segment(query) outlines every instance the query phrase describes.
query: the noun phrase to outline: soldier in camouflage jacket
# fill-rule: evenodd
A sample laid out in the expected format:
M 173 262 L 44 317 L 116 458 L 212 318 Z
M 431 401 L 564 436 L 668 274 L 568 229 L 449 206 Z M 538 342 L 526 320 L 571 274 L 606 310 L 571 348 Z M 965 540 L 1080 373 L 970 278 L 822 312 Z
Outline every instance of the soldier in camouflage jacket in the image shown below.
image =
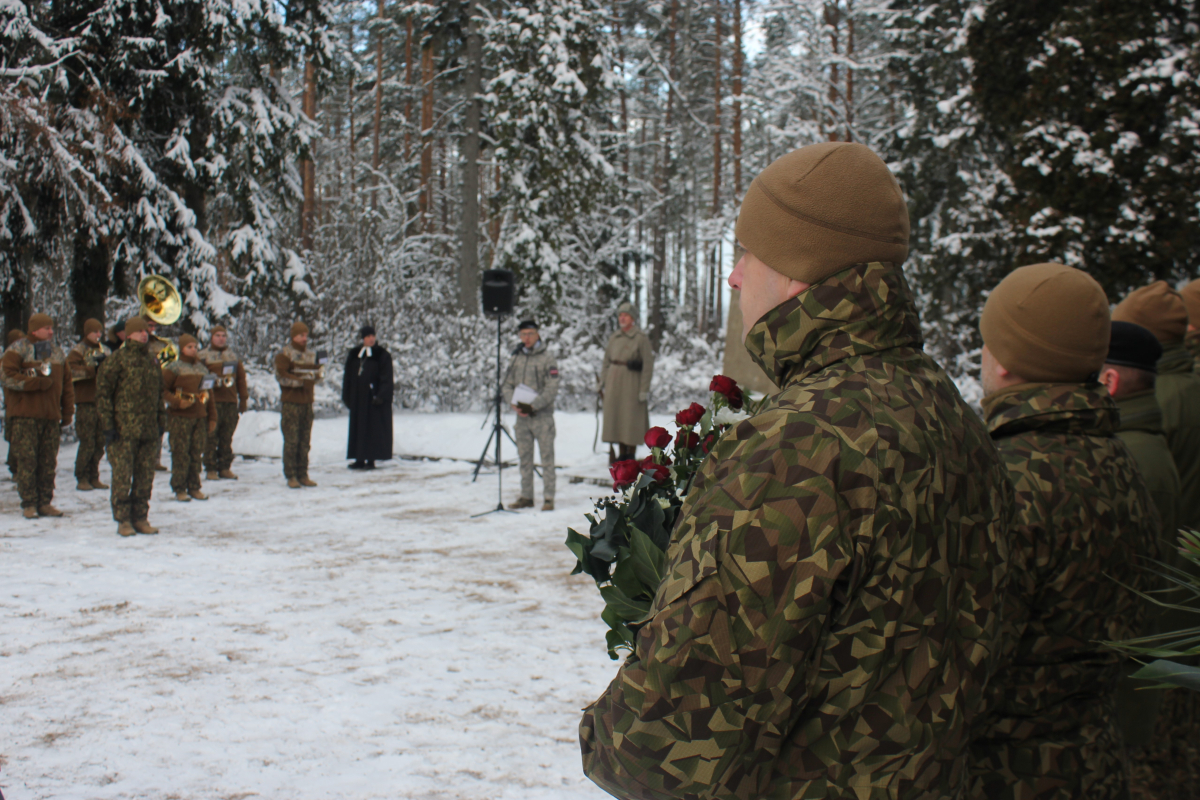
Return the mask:
M 163 397 L 163 379 L 161 367 L 148 350 L 147 342 L 149 337 L 144 320 L 139 315 L 126 322 L 127 341 L 100 367 L 97 380 L 97 415 L 108 445 L 108 457 L 112 467 L 111 502 L 114 519 L 119 523 L 118 533 L 127 537 L 135 532 L 156 533 L 157 529 L 150 525 L 147 518 L 161 434 L 168 427 L 168 416 Z
M 988 692 L 988 710 L 973 734 L 969 797 L 1021 800 L 1098 799 L 1128 797 L 1121 736 L 1116 723 L 1116 690 L 1123 658 L 1098 643 L 1136 636 L 1145 619 L 1145 606 L 1131 589 L 1152 588 L 1138 564 L 1158 556 L 1158 518 L 1130 453 L 1116 436 L 1118 412 L 1112 397 L 1092 379 L 1106 358 L 1110 334 L 1108 303 L 1100 286 L 1087 274 L 1055 263 L 1018 268 L 991 293 L 982 317 L 985 420 L 1016 490 L 1017 517 L 1012 544 L 1012 585 L 1006 605 L 1001 667 Z
M 113 352 L 100 340 L 104 329 L 98 320 L 88 318 L 84 325 L 84 338 L 71 349 L 67 356 L 67 362 L 74 388 L 76 408 L 76 432 L 79 442 L 75 465 L 75 474 L 78 490 L 85 491 L 110 488 L 100 481 L 99 464 L 104 452 L 104 433 L 98 422 L 95 401 L 97 367 Z
M 747 195 L 736 234 L 749 253 L 731 277 L 751 324 L 746 348 L 782 390 L 755 415 L 727 431 L 704 463 L 682 508 L 667 554 L 666 577 L 637 636 L 636 647 L 604 694 L 586 710 L 580 731 L 585 772 L 610 794 L 631 798 L 930 798 L 956 797 L 964 786 L 966 734 L 986 684 L 1007 573 L 1005 535 L 1011 507 L 1010 489 L 986 432 L 943 371 L 925 354 L 913 297 L 897 264 L 874 262 L 841 269 L 796 269 L 776 252 L 770 269 L 810 287 L 762 315 L 741 276 L 762 268 L 757 250 L 771 251 L 755 221 L 780 215 Z M 895 185 L 883 164 L 861 145 L 832 144 L 804 147 L 821 161 L 793 165 L 800 175 L 831 169 L 874 169 L 885 189 Z M 840 197 L 830 202 L 812 184 L 812 204 L 795 209 L 797 215 L 836 214 L 829 227 L 804 233 L 824 242 L 855 221 L 853 203 L 836 219 Z M 861 218 L 862 252 L 881 239 L 896 240 L 894 229 Z M 791 207 L 796 194 L 779 180 L 758 189 Z M 905 247 L 890 248 L 902 260 Z

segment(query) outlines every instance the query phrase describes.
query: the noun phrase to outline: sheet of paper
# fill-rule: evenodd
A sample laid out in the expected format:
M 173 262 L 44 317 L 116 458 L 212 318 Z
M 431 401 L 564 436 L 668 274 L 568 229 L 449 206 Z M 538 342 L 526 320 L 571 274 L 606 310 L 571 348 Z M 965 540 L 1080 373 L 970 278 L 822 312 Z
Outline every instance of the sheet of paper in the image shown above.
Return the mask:
M 512 400 L 512 404 L 532 404 L 538 397 L 538 393 L 530 387 L 522 383 L 517 385 L 514 390 Z

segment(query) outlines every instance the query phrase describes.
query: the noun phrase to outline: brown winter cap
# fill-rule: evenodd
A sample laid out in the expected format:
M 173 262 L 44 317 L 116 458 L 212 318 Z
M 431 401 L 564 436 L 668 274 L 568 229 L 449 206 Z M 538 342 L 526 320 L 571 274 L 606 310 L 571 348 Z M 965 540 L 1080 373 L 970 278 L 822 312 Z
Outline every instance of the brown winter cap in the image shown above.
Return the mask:
M 12 329 L 7 336 L 7 344 L 11 345 L 26 335 L 18 329 Z
M 1187 332 L 1188 312 L 1180 293 L 1171 288 L 1165 281 L 1157 281 L 1133 292 L 1112 311 L 1112 320 L 1132 322 L 1150 330 L 1161 343 L 1169 344 L 1181 342 Z
M 198 345 L 197 338 L 185 333 L 180 335 L 178 342 L 178 347 L 181 352 L 184 347 L 190 344 Z
M 227 328 L 222 324 L 219 323 L 214 325 L 211 329 L 211 334 L 214 334 L 218 332 L 227 332 Z
M 1184 302 L 1189 318 L 1189 322 L 1193 327 L 1200 328 L 1200 279 L 1192 281 L 1179 290 L 1179 292 Z
M 85 336 L 95 332 L 103 332 L 103 326 L 101 322 L 93 318 L 89 318 L 84 322 L 83 331 Z
M 146 322 L 144 318 L 139 315 L 130 318 L 126 321 L 124 329 L 127 334 L 132 334 L 138 332 L 144 332 L 148 330 Z
M 309 327 L 304 322 L 297 321 L 291 326 L 290 335 L 293 338 L 301 334 L 309 334 Z
M 908 254 L 909 220 L 907 207 L 898 183 L 882 160 L 866 146 L 858 143 L 826 142 L 803 147 L 777 159 L 754 179 L 742 203 L 735 230 L 739 244 L 768 266 L 787 277 L 814 284 L 856 263 L 879 261 L 900 264 Z
M 1108 301 L 1101 286 L 1086 272 L 1056 263 L 1044 263 L 1017 268 L 990 293 L 981 316 L 980 329 L 985 344 L 1002 366 L 1025 379 L 1034 382 L 1083 382 L 1102 367 L 1108 351 L 1111 329 Z
M 36 313 L 30 316 L 27 328 L 28 332 L 32 333 L 34 331 L 40 330 L 47 327 L 53 327 L 53 320 L 49 315 L 42 313 Z

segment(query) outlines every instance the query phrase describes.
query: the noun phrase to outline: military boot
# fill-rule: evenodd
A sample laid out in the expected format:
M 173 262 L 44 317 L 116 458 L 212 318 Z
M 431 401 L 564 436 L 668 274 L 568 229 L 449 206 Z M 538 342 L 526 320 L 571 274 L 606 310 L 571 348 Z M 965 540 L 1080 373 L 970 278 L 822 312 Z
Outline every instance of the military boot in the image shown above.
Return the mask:
M 36 508 L 32 507 L 24 507 L 23 510 L 23 516 L 27 519 L 36 519 L 38 515 Z
M 306 475 L 300 478 L 299 481 L 302 486 L 309 487 L 316 487 L 318 484 Z
M 544 511 L 553 511 L 555 507 L 554 500 L 552 499 L 546 499 L 543 504 L 541 510 Z
M 101 490 L 105 490 L 110 488 L 109 486 L 103 483 L 97 478 L 92 478 L 89 482 L 94 489 Z
M 52 505 L 48 504 L 37 508 L 37 512 L 38 516 L 49 517 L 60 517 L 65 516 L 63 512 Z
M 534 506 L 534 502 L 532 498 L 519 497 L 517 501 L 509 504 L 508 509 L 512 510 L 528 508 L 532 508 Z
M 289 478 L 287 482 L 288 487 L 292 489 L 299 489 L 302 485 L 299 480 L 293 478 Z
M 186 491 L 180 490 L 175 493 L 175 497 L 176 501 L 181 502 L 190 502 L 192 498 L 188 494 Z
M 77 491 L 91 491 L 96 488 L 89 481 L 85 480 L 80 480 L 77 484 Z
M 167 467 L 159 461 L 155 466 L 155 470 L 164 472 L 169 471 Z
M 135 520 L 132 524 L 134 528 L 138 533 L 151 535 L 159 533 L 159 529 L 149 524 L 148 520 Z
M 237 480 L 238 476 L 229 469 L 227 468 L 218 473 L 220 478 L 223 479 Z
M 192 499 L 199 500 L 207 500 L 208 496 L 199 489 L 195 489 L 193 490 L 189 490 L 188 494 Z
M 118 528 L 118 534 L 123 537 L 135 536 L 137 532 L 131 522 L 126 521 L 124 522 L 120 522 Z
M 219 480 L 220 476 L 218 472 L 214 470 L 208 470 L 206 473 L 205 479 L 209 481 L 214 481 Z

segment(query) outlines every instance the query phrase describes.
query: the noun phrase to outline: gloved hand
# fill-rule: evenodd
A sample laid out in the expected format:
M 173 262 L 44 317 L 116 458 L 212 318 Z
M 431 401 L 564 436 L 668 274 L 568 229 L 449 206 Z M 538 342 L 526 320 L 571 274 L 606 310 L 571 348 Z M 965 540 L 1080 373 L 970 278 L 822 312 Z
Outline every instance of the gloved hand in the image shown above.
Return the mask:
M 179 397 L 177 407 L 182 410 L 188 409 L 193 405 L 195 401 L 191 398 L 187 398 Z
M 208 434 L 211 435 L 215 433 L 217 428 L 217 422 L 214 420 L 208 422 L 207 429 Z
M 117 431 L 113 429 L 104 431 L 104 436 L 106 447 L 112 444 L 118 439 Z
M 247 410 L 247 401 L 248 400 L 244 399 L 239 400 L 238 409 L 239 414 L 244 414 Z
M 376 406 L 380 406 L 384 405 L 384 401 L 382 397 L 378 396 L 373 396 L 371 399 L 371 405 Z
M 34 392 L 47 390 L 53 387 L 53 381 L 51 377 L 47 376 L 26 377 L 22 385 L 24 390 Z

